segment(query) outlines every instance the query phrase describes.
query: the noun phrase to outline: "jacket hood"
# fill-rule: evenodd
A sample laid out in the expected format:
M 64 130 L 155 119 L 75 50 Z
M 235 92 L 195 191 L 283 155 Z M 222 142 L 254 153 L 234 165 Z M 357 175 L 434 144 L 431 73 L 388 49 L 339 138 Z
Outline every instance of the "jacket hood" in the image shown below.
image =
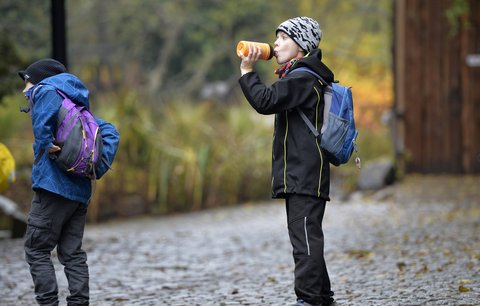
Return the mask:
M 73 101 L 77 104 L 85 106 L 89 109 L 89 91 L 80 79 L 74 75 L 69 73 L 62 73 L 43 79 L 38 85 L 49 85 L 62 92 L 66 95 Z
M 322 53 L 320 49 L 315 49 L 306 56 L 304 57 L 295 64 L 293 70 L 297 68 L 303 67 L 307 67 L 315 72 L 321 76 L 326 81 L 330 83 L 334 81 L 334 73 L 321 61 L 322 57 Z

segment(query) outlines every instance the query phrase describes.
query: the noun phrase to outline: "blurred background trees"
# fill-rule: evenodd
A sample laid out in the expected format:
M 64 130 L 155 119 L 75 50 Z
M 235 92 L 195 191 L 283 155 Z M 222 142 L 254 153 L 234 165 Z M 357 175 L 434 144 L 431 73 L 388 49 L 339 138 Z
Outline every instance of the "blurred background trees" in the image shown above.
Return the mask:
M 116 124 L 121 134 L 121 146 L 112 172 L 99 182 L 89 214 L 92 221 L 115 216 L 154 212 L 163 213 L 204 208 L 270 198 L 270 178 L 272 118 L 258 115 L 248 106 L 237 85 L 239 60 L 235 53 L 236 42 L 243 39 L 273 43 L 277 25 L 289 18 L 305 15 L 318 20 L 323 32 L 321 47 L 325 62 L 341 82 L 352 86 L 355 98 L 357 123 L 361 131 L 359 140 L 363 159 L 392 155 L 388 130 L 381 122 L 381 115 L 392 105 L 392 0 L 371 1 L 359 0 L 340 1 L 332 0 L 225 1 L 215 0 L 128 1 L 124 0 L 84 1 L 66 1 L 69 70 L 84 80 L 92 92 L 91 103 L 95 114 Z M 51 55 L 50 1 L 3 0 L 0 6 L 3 17 L 0 21 L 0 140 L 8 145 L 17 160 L 18 180 L 8 193 L 9 197 L 26 208 L 30 202 L 29 176 L 32 159 L 30 118 L 17 110 L 25 103 L 20 91 L 22 84 L 16 73 L 34 60 Z M 350 166 L 333 170 L 338 175 L 349 179 L 343 180 L 343 188 L 354 189 L 356 172 Z M 266 83 L 274 82 L 275 61 L 258 63 L 257 67 Z

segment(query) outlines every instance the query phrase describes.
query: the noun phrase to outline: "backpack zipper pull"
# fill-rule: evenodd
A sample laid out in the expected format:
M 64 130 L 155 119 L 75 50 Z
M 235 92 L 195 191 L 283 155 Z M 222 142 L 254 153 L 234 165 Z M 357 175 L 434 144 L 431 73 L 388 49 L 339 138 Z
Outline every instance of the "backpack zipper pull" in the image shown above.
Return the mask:
M 355 162 L 358 169 L 361 169 L 361 161 L 359 157 L 357 156 L 356 155 Z
M 355 163 L 358 169 L 361 169 L 361 160 L 359 156 L 358 155 L 358 149 L 357 145 L 355 141 L 353 141 L 355 154 L 356 154 L 355 161 Z

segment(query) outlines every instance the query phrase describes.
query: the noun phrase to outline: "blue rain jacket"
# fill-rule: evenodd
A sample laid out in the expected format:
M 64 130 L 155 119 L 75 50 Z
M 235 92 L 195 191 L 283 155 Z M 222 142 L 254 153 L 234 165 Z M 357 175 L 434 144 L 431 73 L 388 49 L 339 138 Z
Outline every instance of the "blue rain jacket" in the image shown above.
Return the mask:
M 57 89 L 61 91 L 77 104 L 82 105 L 89 109 L 89 92 L 81 80 L 72 74 L 67 73 L 63 73 L 45 79 L 28 90 L 25 94 L 33 103 L 31 107 L 32 125 L 34 137 L 33 149 L 35 162 L 32 168 L 32 189 L 43 189 L 59 195 L 71 200 L 87 204 L 91 198 L 92 188 L 90 179 L 69 174 L 59 168 L 49 156 L 47 152 L 48 148 L 53 146 L 53 142 L 56 129 L 57 117 L 63 99 L 56 91 Z M 118 133 L 113 125 L 96 117 L 97 122 L 100 126 L 102 136 L 117 138 L 115 143 L 104 142 L 104 147 L 102 153 L 111 153 L 106 160 L 111 166 L 118 144 Z M 99 167 L 103 175 L 106 170 L 107 166 L 102 164 Z

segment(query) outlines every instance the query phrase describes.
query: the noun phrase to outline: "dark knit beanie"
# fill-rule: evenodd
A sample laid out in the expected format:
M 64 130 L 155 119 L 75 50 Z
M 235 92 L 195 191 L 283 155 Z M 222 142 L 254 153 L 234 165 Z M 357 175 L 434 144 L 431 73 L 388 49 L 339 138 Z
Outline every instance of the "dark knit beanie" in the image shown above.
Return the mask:
M 320 42 L 322 36 L 322 32 L 318 23 L 318 22 L 311 18 L 307 17 L 297 17 L 295 18 L 289 19 L 280 24 L 276 30 L 276 34 L 279 31 L 283 31 L 303 49 L 307 53 L 317 48 Z
M 37 84 L 46 78 L 62 73 L 67 72 L 65 66 L 61 63 L 53 59 L 47 58 L 36 61 L 29 66 L 23 71 L 18 72 L 19 76 L 25 81 L 27 81 L 33 84 Z

